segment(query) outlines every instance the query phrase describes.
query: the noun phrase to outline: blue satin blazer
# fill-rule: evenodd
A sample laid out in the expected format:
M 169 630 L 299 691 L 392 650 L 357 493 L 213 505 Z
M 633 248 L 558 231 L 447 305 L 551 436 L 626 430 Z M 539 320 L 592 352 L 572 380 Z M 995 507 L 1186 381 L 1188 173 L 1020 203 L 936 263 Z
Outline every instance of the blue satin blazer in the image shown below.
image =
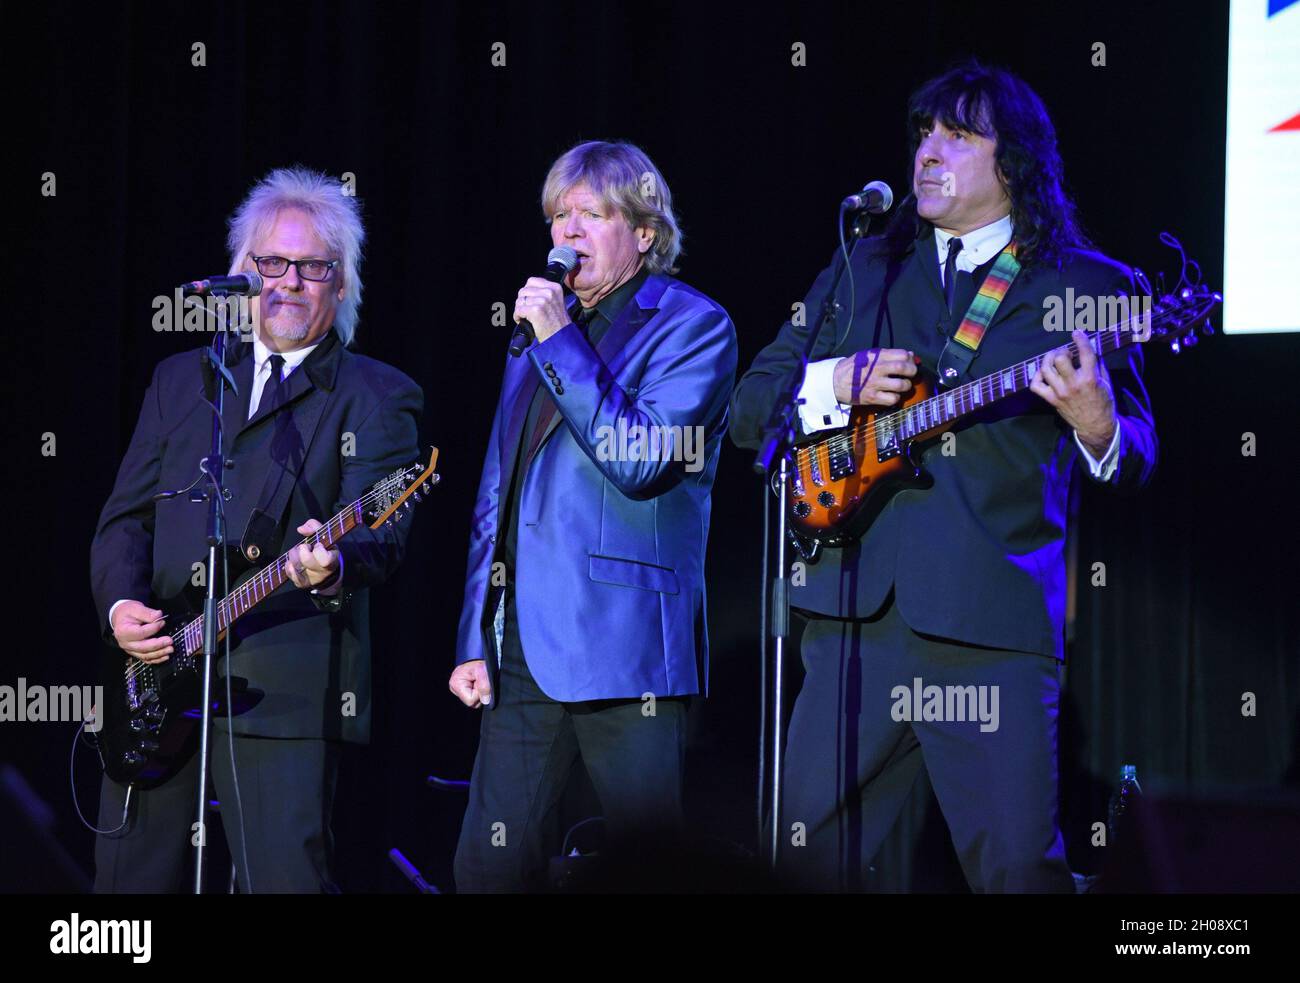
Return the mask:
M 535 387 L 546 384 L 559 407 L 522 480 L 515 577 L 518 628 L 529 669 L 544 692 L 558 702 L 706 693 L 708 653 L 704 568 L 711 495 L 737 364 L 736 333 L 728 314 L 707 296 L 667 275 L 651 274 L 593 348 L 577 326 L 571 323 L 518 358 L 508 358 L 473 515 L 465 599 L 458 632 L 457 663 L 485 658 L 495 681 L 499 662 L 504 572 L 497 549 L 508 519 L 504 500 L 519 452 L 525 418 Z

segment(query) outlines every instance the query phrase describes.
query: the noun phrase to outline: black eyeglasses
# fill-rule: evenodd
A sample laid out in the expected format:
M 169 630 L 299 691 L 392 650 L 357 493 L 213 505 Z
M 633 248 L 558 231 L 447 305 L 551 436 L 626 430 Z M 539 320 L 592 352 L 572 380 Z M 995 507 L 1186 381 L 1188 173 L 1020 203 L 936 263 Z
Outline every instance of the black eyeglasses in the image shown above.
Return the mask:
M 302 279 L 313 281 L 325 281 L 339 261 L 329 261 L 317 259 L 290 260 L 279 256 L 255 256 L 250 253 L 250 257 L 254 262 L 259 273 L 264 277 L 277 278 L 286 274 L 290 265 L 294 265 Z

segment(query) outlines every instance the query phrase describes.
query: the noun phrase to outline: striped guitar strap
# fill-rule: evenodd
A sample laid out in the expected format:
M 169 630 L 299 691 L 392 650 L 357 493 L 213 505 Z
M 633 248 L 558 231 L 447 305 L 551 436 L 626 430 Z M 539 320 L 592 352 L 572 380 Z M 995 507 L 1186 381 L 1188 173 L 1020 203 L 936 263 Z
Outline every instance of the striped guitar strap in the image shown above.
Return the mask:
M 948 340 L 940 357 L 938 371 L 940 384 L 946 387 L 958 384 L 969 369 L 988 327 L 1012 283 L 1021 270 L 1021 265 L 1017 258 L 1018 244 L 1013 239 L 998 256 L 983 282 L 958 328 Z

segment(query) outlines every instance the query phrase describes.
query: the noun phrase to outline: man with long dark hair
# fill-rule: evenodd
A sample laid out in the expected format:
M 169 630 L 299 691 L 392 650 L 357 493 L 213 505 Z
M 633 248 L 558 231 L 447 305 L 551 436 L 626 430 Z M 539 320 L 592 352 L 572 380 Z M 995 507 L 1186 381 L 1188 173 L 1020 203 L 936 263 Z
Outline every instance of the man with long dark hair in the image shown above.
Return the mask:
M 790 722 L 782 828 L 784 873 L 796 884 L 826 890 L 869 889 L 869 866 L 925 764 L 966 876 L 975 891 L 1069 891 L 1074 889 L 1057 820 L 1056 722 L 1064 644 L 1066 511 L 1070 480 L 1079 471 L 1098 484 L 1132 489 L 1147 482 L 1156 461 L 1156 439 L 1136 345 L 1098 359 L 1080 330 L 1078 364 L 1058 347 L 1070 341 L 1046 315 L 1064 298 L 1113 298 L 1134 293 L 1131 270 L 1088 249 L 1063 186 L 1054 128 L 1039 97 L 1016 76 L 971 62 L 926 83 L 910 99 L 911 192 L 882 236 L 863 243 L 837 292 L 839 314 L 818 339 L 800 395 L 799 422 L 803 435 L 845 426 L 853 406 L 896 407 L 908 399 L 920 366 L 954 386 L 1035 359 L 1030 387 L 978 411 L 919 454 L 933 486 L 897 492 L 856 542 L 821 550 L 793 580 L 791 603 L 809 618 L 800 648 L 807 674 Z M 768 412 L 799 360 L 808 327 L 787 322 L 740 382 L 732 399 L 734 441 L 757 447 Z M 808 312 L 820 312 L 834 274 L 834 263 L 817 279 L 805 301 Z

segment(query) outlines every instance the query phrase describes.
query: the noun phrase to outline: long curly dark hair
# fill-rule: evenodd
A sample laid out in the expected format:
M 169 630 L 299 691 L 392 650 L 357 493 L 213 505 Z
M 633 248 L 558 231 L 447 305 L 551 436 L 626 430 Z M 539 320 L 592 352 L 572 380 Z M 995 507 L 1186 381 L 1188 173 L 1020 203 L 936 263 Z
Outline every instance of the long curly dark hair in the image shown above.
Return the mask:
M 909 99 L 908 116 L 910 161 L 914 161 L 923 128 L 938 120 L 951 129 L 960 129 L 996 140 L 995 157 L 1000 179 L 1012 203 L 1011 217 L 1022 263 L 1027 267 L 1045 265 L 1062 266 L 1067 248 L 1087 248 L 1091 245 L 1077 223 L 1075 205 L 1063 187 L 1063 170 L 1054 127 L 1040 98 L 1024 81 L 1004 69 L 987 67 L 972 59 L 923 84 Z M 915 197 L 909 193 L 884 233 L 885 246 L 893 253 L 901 252 L 929 226 L 917 213 Z

